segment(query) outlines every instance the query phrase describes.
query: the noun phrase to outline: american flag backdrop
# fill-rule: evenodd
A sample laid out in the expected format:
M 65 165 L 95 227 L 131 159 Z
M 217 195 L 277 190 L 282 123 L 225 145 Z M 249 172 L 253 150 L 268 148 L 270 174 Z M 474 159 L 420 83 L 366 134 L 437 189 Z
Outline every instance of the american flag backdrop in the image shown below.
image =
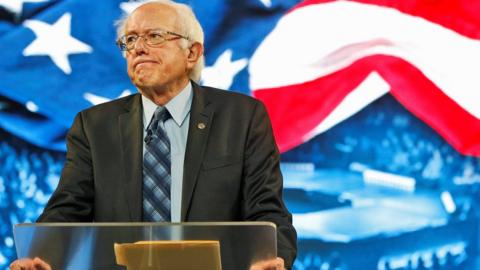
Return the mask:
M 276 140 L 282 154 L 282 162 L 291 165 L 285 174 L 285 197 L 295 217 L 300 240 L 311 239 L 316 232 L 308 222 L 320 217 L 303 216 L 317 212 L 319 204 L 316 187 L 323 187 L 324 168 L 329 169 L 326 178 L 335 179 L 337 170 L 343 171 L 341 179 L 347 179 L 351 173 L 361 171 L 365 180 L 365 169 L 374 169 L 416 180 L 415 187 L 426 188 L 430 193 L 458 192 L 468 200 L 475 215 L 480 178 L 480 0 L 249 0 L 239 1 L 217 0 L 180 1 L 192 7 L 205 30 L 206 67 L 202 75 L 202 84 L 252 95 L 265 103 L 271 119 Z M 0 268 L 5 268 L 15 256 L 10 224 L 34 221 L 57 183 L 65 149 L 65 135 L 76 113 L 83 109 L 136 92 L 126 73 L 126 63 L 116 45 L 115 21 L 139 5 L 134 1 L 106 0 L 0 0 L 0 210 Z M 376 268 L 352 267 L 342 252 L 333 251 L 323 257 L 309 244 L 300 241 L 300 252 L 295 269 L 388 269 L 383 262 L 404 257 L 385 257 L 378 251 Z M 299 172 L 289 173 L 292 167 L 312 176 L 295 178 Z M 344 200 L 348 194 L 342 190 L 339 201 Z M 478 246 L 478 238 L 474 243 L 474 254 Z M 453 267 L 436 269 L 470 269 Z M 317 246 L 322 248 L 326 237 Z M 335 263 L 337 256 L 342 263 Z

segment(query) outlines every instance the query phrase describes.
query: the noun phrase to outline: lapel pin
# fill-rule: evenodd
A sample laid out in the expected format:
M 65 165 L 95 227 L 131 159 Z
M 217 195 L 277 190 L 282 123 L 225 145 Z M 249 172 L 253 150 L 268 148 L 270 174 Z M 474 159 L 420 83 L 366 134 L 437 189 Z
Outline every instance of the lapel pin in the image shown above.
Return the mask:
M 206 125 L 204 123 L 200 123 L 197 125 L 198 129 L 202 129 L 201 130 L 205 129 Z

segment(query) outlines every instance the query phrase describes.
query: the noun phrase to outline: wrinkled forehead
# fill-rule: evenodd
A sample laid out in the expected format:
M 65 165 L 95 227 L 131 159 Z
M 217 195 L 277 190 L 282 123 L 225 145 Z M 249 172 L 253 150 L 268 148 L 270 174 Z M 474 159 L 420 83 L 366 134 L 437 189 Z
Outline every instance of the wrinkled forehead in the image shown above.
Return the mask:
M 147 3 L 135 9 L 129 17 L 126 22 L 125 29 L 125 34 L 132 33 L 138 33 L 147 31 L 153 29 L 162 29 L 170 31 L 179 31 L 180 25 L 179 26 L 178 14 L 176 10 L 172 7 L 168 5 L 160 3 Z

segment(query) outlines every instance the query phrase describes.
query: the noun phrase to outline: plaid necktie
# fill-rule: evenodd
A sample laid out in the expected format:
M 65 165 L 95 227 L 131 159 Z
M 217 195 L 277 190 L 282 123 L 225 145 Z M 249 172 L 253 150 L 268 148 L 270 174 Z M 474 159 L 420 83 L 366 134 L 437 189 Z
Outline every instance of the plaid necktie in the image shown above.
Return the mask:
M 155 112 L 147 131 L 147 135 L 145 139 L 145 150 L 143 164 L 143 220 L 155 222 L 163 221 L 167 222 L 171 221 L 171 197 L 170 193 L 171 181 L 171 166 L 170 143 L 163 124 L 170 116 L 167 110 L 163 107 L 158 107 Z

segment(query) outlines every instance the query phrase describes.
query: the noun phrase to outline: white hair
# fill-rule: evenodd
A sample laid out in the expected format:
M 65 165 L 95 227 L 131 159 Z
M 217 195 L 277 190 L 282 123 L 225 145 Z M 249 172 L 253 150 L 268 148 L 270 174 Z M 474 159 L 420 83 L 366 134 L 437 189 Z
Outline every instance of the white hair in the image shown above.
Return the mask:
M 138 5 L 135 10 L 147 3 L 158 3 L 167 5 L 173 8 L 177 13 L 177 17 L 179 20 L 181 34 L 189 38 L 187 40 L 183 39 L 182 46 L 185 49 L 189 47 L 195 42 L 197 42 L 203 45 L 204 43 L 204 33 L 202 27 L 196 17 L 191 8 L 187 5 L 168 0 L 144 0 L 140 1 L 137 1 Z M 205 64 L 204 55 L 202 55 L 194 67 L 189 74 L 189 78 L 197 82 L 200 80 L 201 74 Z M 119 38 L 125 34 L 127 22 L 133 12 L 132 13 L 123 15 L 115 24 L 117 28 L 117 38 Z

